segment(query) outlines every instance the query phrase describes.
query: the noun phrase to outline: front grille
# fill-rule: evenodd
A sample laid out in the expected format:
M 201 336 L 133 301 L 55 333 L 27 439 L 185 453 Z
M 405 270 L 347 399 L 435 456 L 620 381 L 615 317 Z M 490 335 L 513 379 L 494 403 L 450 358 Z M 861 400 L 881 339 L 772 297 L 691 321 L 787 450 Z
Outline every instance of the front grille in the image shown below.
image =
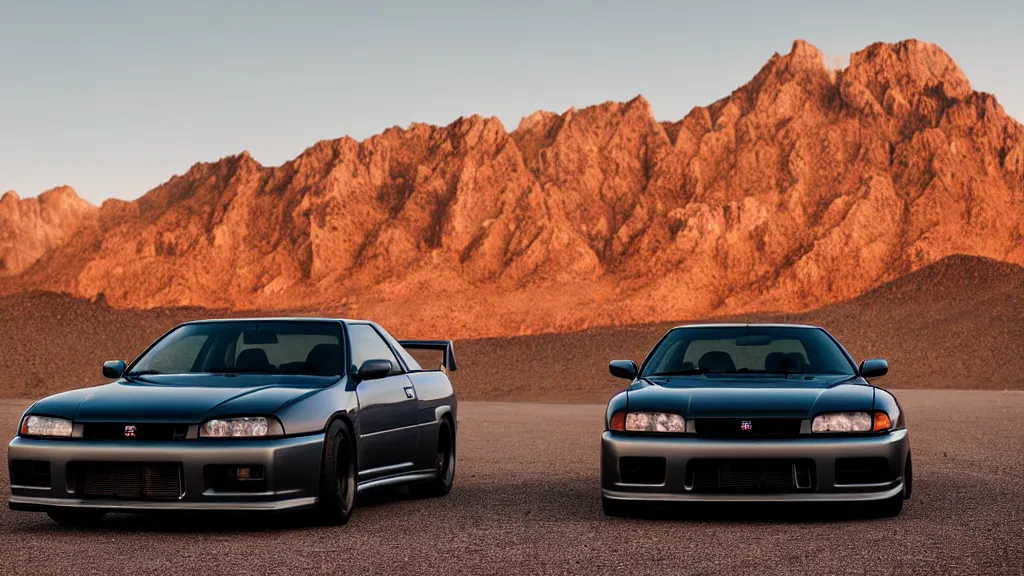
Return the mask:
M 688 483 L 694 492 L 705 493 L 740 494 L 765 494 L 810 491 L 814 489 L 815 473 L 813 461 L 805 459 L 795 460 L 776 459 L 746 460 L 691 460 L 688 465 L 687 472 Z
M 835 483 L 840 485 L 869 484 L 885 483 L 894 480 L 895 476 L 890 471 L 889 461 L 883 457 L 869 457 L 865 458 L 840 458 L 835 461 Z
M 177 499 L 182 495 L 181 464 L 161 463 L 74 463 L 68 466 L 73 468 L 74 484 L 77 494 L 83 497 L 94 497 L 136 500 L 159 499 Z
M 619 463 L 620 482 L 628 484 L 644 484 L 659 485 L 665 483 L 666 469 L 666 459 L 659 457 L 620 457 Z
M 49 488 L 51 485 L 50 461 L 21 460 L 12 460 L 10 466 L 11 484 L 18 486 L 44 487 Z
M 776 438 L 799 437 L 802 419 L 796 418 L 701 418 L 695 420 L 695 429 L 698 437 L 711 438 Z
M 99 423 L 85 423 L 83 427 L 83 437 L 87 439 L 100 440 L 144 440 L 159 441 L 182 440 L 186 438 L 189 426 L 188 424 L 172 423 L 116 423 L 103 422 Z

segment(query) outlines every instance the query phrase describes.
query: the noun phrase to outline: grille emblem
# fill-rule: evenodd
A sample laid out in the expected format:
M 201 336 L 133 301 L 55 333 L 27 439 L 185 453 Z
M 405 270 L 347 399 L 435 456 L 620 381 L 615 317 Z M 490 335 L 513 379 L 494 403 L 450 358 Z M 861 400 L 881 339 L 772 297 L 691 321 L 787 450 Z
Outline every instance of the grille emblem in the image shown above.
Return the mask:
M 750 421 L 742 421 L 740 427 L 742 431 L 751 431 L 752 429 L 752 422 Z
M 127 438 L 132 438 L 136 437 L 137 428 L 133 425 L 127 425 L 124 429 L 124 436 Z

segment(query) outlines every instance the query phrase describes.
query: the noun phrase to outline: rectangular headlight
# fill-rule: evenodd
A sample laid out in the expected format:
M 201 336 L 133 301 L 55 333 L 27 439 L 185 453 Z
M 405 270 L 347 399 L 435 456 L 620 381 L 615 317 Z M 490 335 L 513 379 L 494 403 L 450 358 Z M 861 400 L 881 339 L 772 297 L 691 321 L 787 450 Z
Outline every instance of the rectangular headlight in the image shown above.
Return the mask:
M 681 433 L 686 431 L 685 421 L 681 415 L 656 412 L 630 412 L 626 414 L 625 425 L 625 430 L 639 432 L 658 432 Z
M 870 432 L 871 432 L 873 427 L 873 419 L 871 414 L 867 412 L 836 412 L 816 415 L 812 423 L 812 433 Z
M 200 437 L 228 438 L 241 437 L 262 437 L 283 435 L 283 427 L 277 418 L 258 416 L 256 417 L 240 417 L 208 420 L 200 427 Z
M 56 437 L 70 437 L 73 429 L 72 421 L 68 419 L 44 416 L 31 415 L 24 418 L 19 432 L 23 436 Z

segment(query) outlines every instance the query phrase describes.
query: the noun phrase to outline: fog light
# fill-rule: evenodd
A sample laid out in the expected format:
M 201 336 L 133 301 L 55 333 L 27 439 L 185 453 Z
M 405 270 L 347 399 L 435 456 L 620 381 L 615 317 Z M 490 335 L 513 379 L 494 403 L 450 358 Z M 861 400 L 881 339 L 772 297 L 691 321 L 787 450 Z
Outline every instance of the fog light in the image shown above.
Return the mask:
M 250 466 L 248 467 L 238 467 L 234 469 L 234 476 L 237 481 L 246 481 L 263 480 L 263 466 Z

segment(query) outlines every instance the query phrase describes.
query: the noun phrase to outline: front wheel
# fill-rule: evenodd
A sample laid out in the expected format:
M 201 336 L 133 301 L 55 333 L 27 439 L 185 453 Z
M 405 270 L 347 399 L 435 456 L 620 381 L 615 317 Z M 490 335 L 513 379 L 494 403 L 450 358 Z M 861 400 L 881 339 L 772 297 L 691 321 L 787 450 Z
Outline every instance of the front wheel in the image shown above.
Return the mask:
M 908 453 L 903 475 L 903 490 L 898 494 L 884 501 L 877 503 L 874 510 L 876 516 L 884 518 L 892 518 L 900 515 L 905 501 L 910 499 L 912 493 L 913 481 L 913 471 L 911 455 Z
M 901 514 L 904 502 L 904 497 L 903 493 L 902 493 L 883 501 L 879 502 L 874 505 L 874 513 L 877 518 L 892 518 L 900 515 Z
M 319 517 L 325 524 L 339 526 L 347 523 L 354 507 L 356 488 L 356 468 L 354 443 L 346 426 L 341 421 L 334 421 L 325 435 L 325 444 L 321 472 L 319 499 Z
M 447 495 L 453 486 L 455 473 L 455 440 L 453 430 L 447 421 L 442 421 L 439 431 L 438 440 L 435 456 L 435 472 L 433 478 L 425 483 L 411 487 L 414 494 L 423 497 L 439 497 Z

